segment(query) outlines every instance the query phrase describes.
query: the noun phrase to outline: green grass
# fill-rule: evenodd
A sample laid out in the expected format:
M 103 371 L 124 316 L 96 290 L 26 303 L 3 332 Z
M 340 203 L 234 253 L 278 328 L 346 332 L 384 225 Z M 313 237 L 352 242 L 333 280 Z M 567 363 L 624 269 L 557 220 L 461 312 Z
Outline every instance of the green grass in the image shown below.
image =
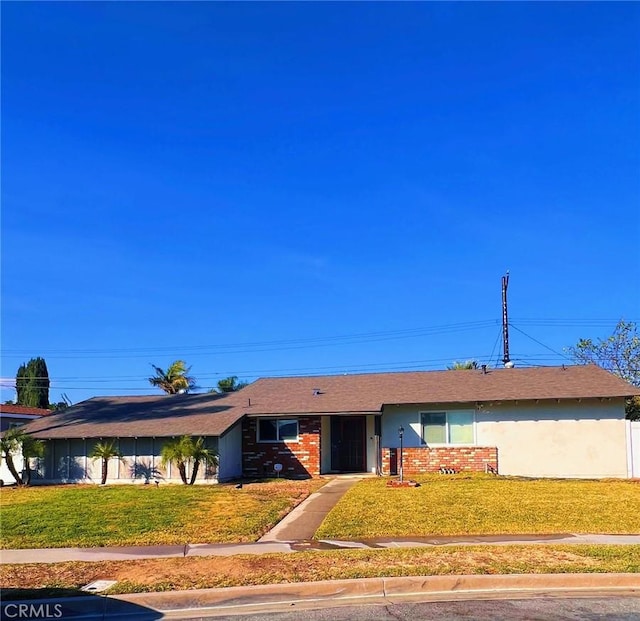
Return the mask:
M 323 483 L 316 481 L 277 481 L 246 484 L 239 491 L 232 485 L 190 486 L 171 485 L 159 486 L 81 486 L 77 485 L 22 488 L 3 488 L 0 493 L 1 509 L 2 548 L 33 548 L 111 546 L 255 541 L 294 506 Z
M 227 557 L 196 557 L 123 561 L 73 562 L 50 564 L 0 565 L 0 583 L 4 598 L 42 597 L 46 594 L 67 594 L 96 579 L 107 577 L 118 581 L 108 594 L 194 589 L 317 581 L 322 580 L 401 576 L 548 573 L 640 573 L 640 546 L 536 545 L 510 545 L 506 546 L 457 546 L 430 548 L 311 551 L 288 554 L 242 555 Z
M 434 475 L 415 478 L 422 486 L 415 488 L 393 488 L 386 485 L 387 479 L 375 479 L 362 481 L 348 492 L 326 518 L 314 536 L 318 539 L 363 539 L 380 537 L 481 535 L 488 534 L 616 533 L 637 534 L 640 530 L 640 486 L 637 482 L 614 480 L 593 481 L 575 480 L 521 479 L 480 475 Z

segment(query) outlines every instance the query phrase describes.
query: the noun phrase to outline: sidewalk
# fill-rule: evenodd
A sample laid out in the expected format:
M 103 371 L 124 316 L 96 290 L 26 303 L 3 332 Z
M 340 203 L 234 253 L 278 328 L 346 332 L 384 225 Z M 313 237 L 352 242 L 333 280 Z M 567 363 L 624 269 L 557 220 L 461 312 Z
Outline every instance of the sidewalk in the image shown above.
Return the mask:
M 383 549 L 387 548 L 492 545 L 597 544 L 620 545 L 640 545 L 640 535 L 594 535 L 565 534 L 561 535 L 524 535 L 406 538 L 393 539 L 389 538 L 361 541 L 307 540 L 285 542 L 267 541 L 252 543 L 224 544 L 199 544 L 127 547 L 26 549 L 0 551 L 0 564 L 53 563 L 69 561 L 96 561 L 208 556 L 227 556 L 243 554 L 290 553 L 313 549 L 319 550 L 342 549 Z

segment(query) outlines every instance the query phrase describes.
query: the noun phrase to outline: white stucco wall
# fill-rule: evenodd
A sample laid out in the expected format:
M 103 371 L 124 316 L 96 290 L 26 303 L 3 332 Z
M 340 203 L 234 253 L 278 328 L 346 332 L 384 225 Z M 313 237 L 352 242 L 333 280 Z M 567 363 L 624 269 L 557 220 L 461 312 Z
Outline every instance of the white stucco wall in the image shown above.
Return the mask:
M 367 415 L 366 420 L 366 456 L 367 472 L 376 473 L 376 452 L 375 429 L 375 415 Z
M 422 440 L 421 419 L 420 412 L 438 410 L 442 411 L 456 409 L 449 406 L 441 406 L 430 404 L 422 405 L 386 405 L 383 410 L 381 436 L 381 447 L 386 448 L 397 448 L 400 446 L 399 433 L 399 428 L 404 427 L 403 446 L 408 448 L 425 446 Z
M 628 470 L 631 477 L 640 478 L 640 420 L 636 421 L 627 421 L 627 434 L 628 456 Z
M 3 485 L 12 485 L 16 483 L 16 481 L 6 465 L 5 459 L 2 459 L 0 465 L 0 479 Z M 23 458 L 20 452 L 13 456 L 13 462 L 18 475 L 21 475 L 23 470 Z
M 498 466 L 500 474 L 549 477 L 573 477 L 582 478 L 627 477 L 627 445 L 624 415 L 624 401 L 620 399 L 609 401 L 569 402 L 516 405 L 508 404 L 491 406 L 487 405 L 477 413 L 477 444 L 498 447 Z
M 629 476 L 628 433 L 624 417 L 624 399 L 594 400 L 528 403 L 483 404 L 480 410 L 471 405 L 454 407 L 440 404 L 429 404 L 409 406 L 385 406 L 382 421 L 382 447 L 398 448 L 399 444 L 398 427 L 404 427 L 404 447 L 419 447 L 424 445 L 421 439 L 420 411 L 475 411 L 474 442 L 476 446 L 498 447 L 498 468 L 500 474 L 538 477 L 560 477 L 593 478 L 618 477 L 625 478 Z

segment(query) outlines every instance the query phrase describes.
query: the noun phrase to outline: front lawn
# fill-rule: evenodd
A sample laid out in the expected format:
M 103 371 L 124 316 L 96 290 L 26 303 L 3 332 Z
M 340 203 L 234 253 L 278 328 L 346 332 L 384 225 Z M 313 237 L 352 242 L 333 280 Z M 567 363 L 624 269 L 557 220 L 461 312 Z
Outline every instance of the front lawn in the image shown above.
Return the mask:
M 391 488 L 386 485 L 388 479 L 363 480 L 348 492 L 326 518 L 314 536 L 318 539 L 356 540 L 380 537 L 442 536 L 506 534 L 602 533 L 619 534 L 637 534 L 640 530 L 640 483 L 620 480 L 604 480 L 600 481 L 529 479 L 460 474 L 456 475 L 434 475 L 415 477 L 422 485 L 417 488 Z
M 640 546 L 534 545 L 490 546 L 362 550 L 311 551 L 288 554 L 242 555 L 226 557 L 217 556 L 123 561 L 71 562 L 50 564 L 0 565 L 0 585 L 5 599 L 13 599 L 80 594 L 79 588 L 96 579 L 108 578 L 119 581 L 109 590 L 109 594 L 256 585 L 341 579 L 400 576 L 532 573 L 577 573 L 640 572 Z
M 2 488 L 0 494 L 1 506 L 2 548 L 42 548 L 233 542 L 255 541 L 296 505 L 325 482 L 317 480 L 291 481 L 283 480 L 245 484 L 241 490 L 232 485 L 190 486 L 113 485 L 107 486 L 74 485 L 21 488 Z

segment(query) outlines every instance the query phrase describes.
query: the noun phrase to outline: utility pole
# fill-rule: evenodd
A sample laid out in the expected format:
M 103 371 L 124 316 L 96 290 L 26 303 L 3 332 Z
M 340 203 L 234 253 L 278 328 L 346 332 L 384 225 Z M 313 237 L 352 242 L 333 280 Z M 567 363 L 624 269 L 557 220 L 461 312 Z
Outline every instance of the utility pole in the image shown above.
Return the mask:
M 502 322 L 503 344 L 503 363 L 505 367 L 510 366 L 509 345 L 508 322 L 507 295 L 507 291 L 509 279 L 509 272 L 508 270 L 502 278 Z

